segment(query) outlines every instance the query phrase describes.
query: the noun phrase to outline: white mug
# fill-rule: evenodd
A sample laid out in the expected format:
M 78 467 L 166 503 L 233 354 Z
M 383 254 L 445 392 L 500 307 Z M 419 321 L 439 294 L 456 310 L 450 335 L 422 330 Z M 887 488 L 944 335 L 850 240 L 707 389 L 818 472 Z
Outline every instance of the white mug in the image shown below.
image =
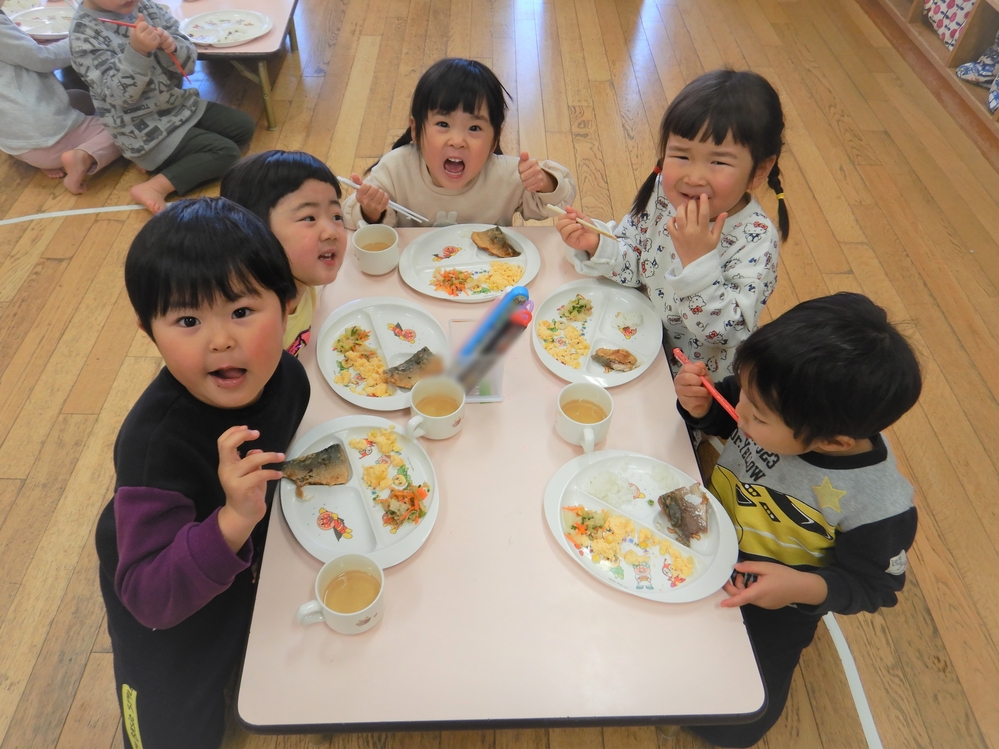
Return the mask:
M 455 435 L 461 428 L 464 416 L 465 404 L 465 392 L 459 383 L 451 377 L 441 375 L 421 379 L 411 390 L 411 417 L 404 431 L 410 438 L 425 437 L 429 439 L 446 439 Z M 422 412 L 419 405 L 428 406 L 426 399 L 435 397 L 449 398 L 459 404 L 457 408 L 444 415 L 434 415 Z
M 346 554 L 337 557 L 325 564 L 317 575 L 313 599 L 300 607 L 295 615 L 298 623 L 306 625 L 323 621 L 334 631 L 344 634 L 355 634 L 363 632 L 375 626 L 382 618 L 384 595 L 384 573 L 376 562 L 368 556 L 360 554 Z M 368 606 L 356 612 L 344 613 L 331 609 L 324 604 L 323 600 L 326 589 L 336 576 L 349 571 L 358 571 L 366 573 L 377 579 L 379 587 L 376 597 Z
M 592 452 L 595 445 L 604 441 L 607 436 L 613 409 L 613 401 L 609 392 L 602 387 L 591 383 L 583 382 L 570 384 L 560 391 L 557 403 L 556 430 L 561 437 L 570 443 L 582 446 L 585 453 Z M 575 420 L 566 414 L 563 408 L 567 404 L 581 400 L 595 404 L 605 415 L 603 419 L 594 423 L 587 423 Z
M 395 269 L 398 265 L 401 253 L 398 242 L 398 235 L 392 227 L 381 224 L 371 224 L 362 226 L 355 231 L 352 238 L 355 259 L 361 271 L 371 275 L 382 275 Z M 372 251 L 364 248 L 374 243 L 387 244 L 388 248 Z

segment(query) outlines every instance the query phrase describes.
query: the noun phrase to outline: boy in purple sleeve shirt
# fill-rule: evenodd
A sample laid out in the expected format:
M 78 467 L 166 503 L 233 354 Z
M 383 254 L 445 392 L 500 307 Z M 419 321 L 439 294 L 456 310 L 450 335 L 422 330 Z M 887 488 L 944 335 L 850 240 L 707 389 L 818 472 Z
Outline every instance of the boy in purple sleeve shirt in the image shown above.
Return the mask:
M 309 400 L 309 383 L 301 365 L 282 348 L 287 306 L 297 289 L 282 247 L 256 216 L 223 198 L 178 201 L 149 221 L 134 240 L 125 263 L 126 287 L 140 326 L 156 344 L 166 364 L 126 417 L 115 444 L 116 491 L 97 522 L 96 542 L 126 748 L 218 748 L 223 738 L 225 706 L 223 691 L 238 662 L 248 629 L 255 589 L 251 565 L 259 556 L 265 519 L 279 472 L 265 467 L 281 461 Z

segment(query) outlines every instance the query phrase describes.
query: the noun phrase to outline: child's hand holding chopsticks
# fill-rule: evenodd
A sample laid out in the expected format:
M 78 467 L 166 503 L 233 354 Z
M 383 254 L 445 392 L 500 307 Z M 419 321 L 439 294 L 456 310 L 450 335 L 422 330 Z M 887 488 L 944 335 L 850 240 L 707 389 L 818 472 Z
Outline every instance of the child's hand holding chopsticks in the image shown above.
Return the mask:
M 160 39 L 160 43 L 159 48 L 172 57 L 177 48 L 176 42 L 172 35 L 167 30 L 160 28 L 154 29 L 159 33 Z M 182 69 L 181 72 L 185 72 Z
M 711 408 L 712 397 L 700 378 L 708 376 L 708 370 L 702 361 L 683 365 L 674 379 L 674 385 L 679 403 L 692 417 L 699 419 L 704 417 Z
M 563 242 L 574 249 L 587 252 L 591 256 L 596 252 L 599 242 L 599 236 L 582 225 L 576 219 L 585 220 L 585 215 L 579 213 L 570 205 L 555 218 L 555 226 L 562 238 Z
M 162 43 L 161 30 L 148 24 L 144 19 L 142 14 L 139 14 L 136 23 L 132 26 L 132 30 L 129 36 L 129 43 L 135 51 L 145 56 L 160 48 Z M 123 23 L 118 25 L 127 25 Z
M 161 49 L 169 56 L 185 79 L 190 83 L 190 79 L 187 74 L 184 67 L 174 53 L 177 48 L 176 41 L 168 31 L 149 25 L 143 18 L 140 13 L 135 24 L 106 18 L 98 19 L 105 23 L 131 28 L 129 39 L 130 46 L 142 55 L 147 56 L 157 49 Z
M 673 348 L 673 355 L 683 365 L 674 380 L 674 385 L 681 405 L 695 418 L 701 418 L 706 415 L 711 405 L 710 401 L 713 397 L 738 425 L 739 419 L 737 411 L 714 386 L 708 373 L 706 366 L 701 362 L 693 363 L 688 359 L 680 348 Z M 684 390 L 684 396 L 696 411 L 687 406 L 680 394 L 681 386 Z M 693 376 L 699 380 L 700 384 L 699 389 L 688 377 Z M 702 391 L 707 394 L 706 400 L 702 401 Z M 684 375 L 682 382 L 680 380 L 681 374 Z

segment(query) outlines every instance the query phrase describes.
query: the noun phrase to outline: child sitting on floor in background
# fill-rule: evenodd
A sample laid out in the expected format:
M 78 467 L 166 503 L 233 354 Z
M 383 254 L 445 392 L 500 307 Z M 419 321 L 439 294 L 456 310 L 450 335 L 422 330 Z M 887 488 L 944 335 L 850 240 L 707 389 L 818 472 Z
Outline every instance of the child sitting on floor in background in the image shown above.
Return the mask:
M 75 194 L 85 192 L 85 178 L 109 165 L 121 155 L 111 136 L 94 114 L 90 96 L 84 91 L 65 91 L 53 71 L 70 66 L 69 40 L 60 40 L 48 45 L 39 45 L 4 13 L 0 11 L 0 115 L 4 123 L 0 126 L 0 150 L 43 171 L 50 177 L 63 178 L 66 189 Z
M 908 343 L 888 321 L 885 312 L 861 294 L 842 293 L 801 303 L 751 335 L 736 350 L 733 374 L 716 385 L 723 396 L 737 406 L 738 424 L 710 396 L 699 378 L 710 374 L 702 361 L 682 366 L 674 381 L 680 412 L 690 426 L 729 439 L 711 475 L 710 488 L 732 518 L 740 540 L 740 559 L 721 606 L 740 606 L 766 685 L 768 704 L 763 717 L 746 725 L 692 727 L 691 731 L 719 747 L 748 747 L 756 744 L 781 716 L 801 651 L 811 643 L 820 617 L 827 612 L 850 614 L 893 606 L 905 582 L 906 552 L 913 543 L 917 522 L 913 488 L 900 473 L 882 432 L 915 405 L 921 390 L 920 367 Z
M 220 177 L 239 159 L 241 147 L 250 142 L 255 130 L 253 119 L 243 112 L 200 98 L 196 88 L 183 89 L 183 74 L 193 72 L 197 53 L 191 41 L 179 31 L 179 24 L 166 8 L 148 0 L 83 0 L 73 18 L 70 34 L 73 67 L 90 88 L 96 113 L 111 133 L 122 153 L 146 172 L 158 172 L 156 176 L 130 189 L 132 198 L 154 213 L 164 208 L 166 196 L 175 191 L 180 195 L 207 181 Z M 174 55 L 185 70 L 180 70 L 170 55 Z
M 678 346 L 690 360 L 704 362 L 709 372 L 722 376 L 732 373 L 732 355 L 737 345 L 758 327 L 761 312 L 776 283 L 779 241 L 786 239 L 790 223 L 779 178 L 784 120 L 779 96 L 768 81 L 754 72 L 723 70 L 706 73 L 688 84 L 670 104 L 660 125 L 658 162 L 637 194 L 630 214 L 618 225 L 606 225 L 619 240 L 603 237 L 576 223 L 576 218 L 588 219 L 570 207 L 555 223 L 568 247 L 567 256 L 579 273 L 592 276 L 604 275 L 625 286 L 643 287 L 658 311 L 664 326 L 667 352 Z M 777 195 L 779 231 L 750 192 L 767 182 Z M 680 364 L 670 357 L 674 374 Z
M 250 210 L 268 224 L 286 252 L 297 288 L 297 296 L 289 308 L 288 323 L 284 338 L 284 348 L 295 356 L 308 343 L 316 299 L 315 287 L 333 283 L 342 264 L 347 245 L 340 202 L 341 191 L 335 176 L 327 165 L 307 153 L 272 150 L 247 157 L 230 170 L 222 179 L 220 194 Z
M 138 232 L 125 261 L 125 286 L 142 330 L 154 341 L 166 365 L 140 397 L 122 424 L 114 448 L 116 482 L 113 496 L 99 517 L 96 533 L 100 586 L 107 612 L 125 746 L 149 749 L 218 749 L 223 737 L 225 718 L 224 690 L 237 665 L 245 644 L 255 592 L 251 563 L 259 561 L 266 516 L 280 471 L 264 468 L 281 460 L 307 408 L 311 387 L 302 365 L 282 349 L 286 306 L 297 292 L 284 251 L 267 227 L 252 213 L 221 197 L 178 201 L 153 218 Z
M 409 128 L 373 168 L 359 190 L 343 202 L 347 228 L 356 229 L 361 221 L 399 226 L 420 226 L 417 222 L 387 206 L 390 199 L 428 218 L 431 226 L 442 226 L 463 223 L 487 223 L 510 226 L 515 212 L 527 219 L 550 219 L 546 204 L 569 206 L 577 189 L 568 169 L 552 161 L 539 162 L 524 151 L 519 157 L 502 155 L 500 137 L 507 110 L 506 90 L 488 66 L 468 59 L 442 59 L 431 66 L 418 81 L 413 95 Z M 358 174 L 351 174 L 354 183 L 362 183 Z

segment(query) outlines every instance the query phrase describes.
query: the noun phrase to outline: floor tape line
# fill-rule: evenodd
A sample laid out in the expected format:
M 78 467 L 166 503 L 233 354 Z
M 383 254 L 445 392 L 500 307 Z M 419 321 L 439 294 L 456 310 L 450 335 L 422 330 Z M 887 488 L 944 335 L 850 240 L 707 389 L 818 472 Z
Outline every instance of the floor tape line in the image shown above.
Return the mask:
M 0 220 L 0 226 L 2 226 L 35 220 L 56 218 L 79 215 L 103 213 L 137 210 L 145 210 L 144 206 L 138 205 L 128 205 L 124 206 L 120 206 L 80 209 L 36 214 L 8 219 Z
M 883 749 L 870 707 L 865 694 L 857 667 L 846 639 L 833 613 L 829 612 L 822 617 L 832 638 L 842 663 L 847 680 L 868 745 L 869 749 Z

